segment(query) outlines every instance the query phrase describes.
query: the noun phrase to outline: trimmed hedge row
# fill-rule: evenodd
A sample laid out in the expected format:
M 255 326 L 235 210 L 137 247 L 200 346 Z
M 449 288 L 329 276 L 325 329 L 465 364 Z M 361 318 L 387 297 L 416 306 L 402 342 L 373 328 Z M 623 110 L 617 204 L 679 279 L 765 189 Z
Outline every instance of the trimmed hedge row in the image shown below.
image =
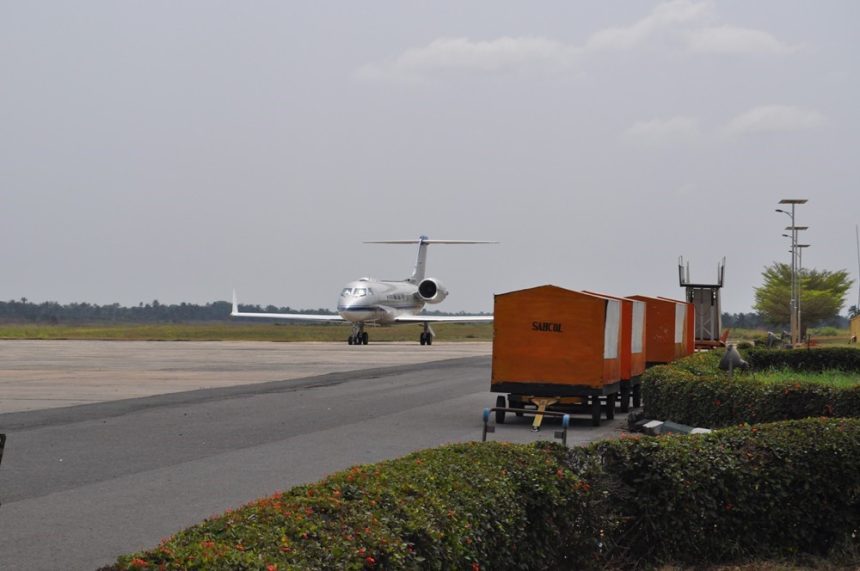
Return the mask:
M 619 518 L 628 523 L 617 530 L 608 554 L 629 563 L 638 561 L 698 564 L 755 558 L 762 559 L 809 553 L 825 556 L 835 547 L 860 546 L 860 419 L 807 419 L 754 426 L 742 426 L 716 431 L 703 437 L 677 436 L 603 442 L 594 446 L 604 464 L 602 471 L 618 484 Z
M 604 499 L 562 464 L 566 449 L 558 447 L 540 448 L 490 443 L 455 445 L 418 452 L 402 458 L 373 465 L 360 466 L 333 475 L 316 484 L 297 487 L 182 531 L 152 551 L 119 559 L 119 569 L 292 569 L 299 570 L 322 569 L 543 569 L 556 567 L 570 554 L 570 565 L 582 567 L 591 556 L 601 520 L 598 503 Z M 560 544 L 570 546 L 571 554 L 559 549 Z
M 756 427 L 737 427 L 699 436 L 640 437 L 597 443 L 585 448 L 569 449 L 548 442 L 530 446 L 495 443 L 460 444 L 418 452 L 397 460 L 352 468 L 312 485 L 297 487 L 182 531 L 154 550 L 122 557 L 113 569 L 441 569 L 520 569 L 633 567 L 667 561 L 707 563 L 753 557 L 764 557 L 856 549 L 860 527 L 860 419 L 809 419 Z
M 826 348 L 784 350 L 764 349 L 750 349 L 745 351 L 745 358 L 755 370 L 788 368 L 799 371 L 810 372 L 819 372 L 827 370 L 838 370 L 850 372 L 860 372 L 860 350 L 849 347 L 830 347 Z
M 721 352 L 698 353 L 671 364 L 650 368 L 643 376 L 642 393 L 645 417 L 673 421 L 689 425 L 716 428 L 746 423 L 752 424 L 813 417 L 860 417 L 860 386 L 846 389 L 805 381 L 786 383 L 763 383 L 756 380 L 750 373 L 738 374 L 732 379 L 717 368 Z M 833 369 L 840 362 L 843 370 L 851 370 L 853 359 L 860 351 L 853 349 L 817 349 L 813 350 L 771 351 L 750 351 L 747 357 L 753 367 L 760 370 L 768 366 L 783 367 L 793 363 L 807 371 Z

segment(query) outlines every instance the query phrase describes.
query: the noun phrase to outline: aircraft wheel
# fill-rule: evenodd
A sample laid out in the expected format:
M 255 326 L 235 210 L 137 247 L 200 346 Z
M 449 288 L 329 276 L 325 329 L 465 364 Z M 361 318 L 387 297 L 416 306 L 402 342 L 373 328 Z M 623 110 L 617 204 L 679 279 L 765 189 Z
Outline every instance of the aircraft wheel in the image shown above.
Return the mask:
M 426 337 L 426 345 L 432 345 L 432 342 L 433 336 L 429 334 L 427 334 Z
M 367 332 L 363 332 L 361 341 L 363 345 L 368 345 L 369 339 L 369 335 Z
M 347 341 L 348 345 L 353 345 L 354 340 L 352 335 L 350 335 Z

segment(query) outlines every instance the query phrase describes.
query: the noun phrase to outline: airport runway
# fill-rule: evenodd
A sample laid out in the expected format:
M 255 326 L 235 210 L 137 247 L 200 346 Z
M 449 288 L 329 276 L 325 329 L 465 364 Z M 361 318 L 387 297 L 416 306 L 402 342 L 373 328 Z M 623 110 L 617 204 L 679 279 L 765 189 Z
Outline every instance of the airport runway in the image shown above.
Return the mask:
M 481 410 L 495 402 L 489 390 L 490 367 L 489 344 L 473 344 L 478 355 L 292 378 L 288 369 L 271 368 L 281 380 L 163 394 L 77 406 L 0 414 L 0 431 L 9 434 L 0 476 L 0 569 L 93 569 L 112 562 L 117 555 L 157 545 L 159 540 L 206 517 L 349 466 L 400 456 L 410 451 L 446 443 L 481 439 Z M 396 352 L 403 359 L 428 359 L 429 352 L 413 345 L 380 345 L 357 348 L 330 344 L 324 348 L 348 365 L 354 355 L 358 366 L 367 366 Z M 585 416 L 578 419 L 569 435 L 573 444 L 619 434 L 625 415 L 617 415 L 615 420 L 595 429 Z M 113 384 L 137 383 L 145 371 L 132 364 L 146 362 L 147 345 L 133 343 L 119 350 L 135 354 L 128 364 L 113 371 Z M 524 421 L 499 427 L 492 439 L 522 442 L 551 438 L 551 427 L 535 435 Z M 188 352 L 179 370 L 211 371 L 213 377 L 224 379 L 219 365 L 207 359 L 201 362 L 192 343 L 182 343 Z M 228 354 L 220 357 L 239 380 L 256 367 L 252 358 L 243 365 L 241 347 L 231 354 L 230 344 L 217 344 Z M 447 350 L 468 350 L 452 343 Z M 74 355 L 74 343 L 63 349 Z M 269 344 L 281 351 L 287 344 Z M 447 349 L 443 343 L 428 349 Z M 47 366 L 36 360 L 34 369 Z

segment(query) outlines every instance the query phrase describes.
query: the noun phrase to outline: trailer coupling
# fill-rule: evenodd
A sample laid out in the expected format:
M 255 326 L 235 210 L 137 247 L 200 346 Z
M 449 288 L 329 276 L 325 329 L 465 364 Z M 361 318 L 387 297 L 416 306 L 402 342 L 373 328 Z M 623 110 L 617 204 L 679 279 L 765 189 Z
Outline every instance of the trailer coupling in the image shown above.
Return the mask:
M 554 438 L 561 440 L 563 445 L 567 447 L 567 434 L 569 426 L 570 418 L 569 414 L 552 411 L 543 411 L 539 412 L 532 409 L 497 407 L 485 408 L 483 411 L 483 424 L 482 441 L 486 442 L 488 433 L 495 433 L 496 424 L 489 424 L 491 413 L 497 412 L 507 412 L 525 415 L 545 416 L 560 417 L 562 422 L 562 430 L 554 432 Z

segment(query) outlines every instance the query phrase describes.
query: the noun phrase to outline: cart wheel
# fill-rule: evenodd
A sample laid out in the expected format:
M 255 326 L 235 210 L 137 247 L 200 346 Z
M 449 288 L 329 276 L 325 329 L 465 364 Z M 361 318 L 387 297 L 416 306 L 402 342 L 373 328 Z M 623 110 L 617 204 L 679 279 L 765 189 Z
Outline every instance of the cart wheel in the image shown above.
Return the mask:
M 593 426 L 600 426 L 601 408 L 601 403 L 599 397 L 594 396 L 591 403 L 592 423 Z
M 607 396 L 606 402 L 606 416 L 607 420 L 613 420 L 615 415 L 615 401 L 618 396 L 614 394 Z
M 512 400 L 509 396 L 508 401 L 508 407 L 511 408 L 524 408 L 524 404 L 523 402 L 519 402 Z M 516 412 L 515 415 L 517 417 L 523 417 L 525 413 L 521 412 Z
M 630 386 L 622 386 L 620 390 L 620 399 L 621 403 L 620 408 L 621 412 L 628 412 L 630 403 Z
M 505 411 L 495 410 L 495 420 L 497 424 L 505 424 Z M 496 408 L 506 408 L 506 398 L 502 395 L 498 395 L 496 402 Z
M 641 385 L 635 385 L 632 390 L 632 404 L 634 408 L 639 408 L 641 404 Z

